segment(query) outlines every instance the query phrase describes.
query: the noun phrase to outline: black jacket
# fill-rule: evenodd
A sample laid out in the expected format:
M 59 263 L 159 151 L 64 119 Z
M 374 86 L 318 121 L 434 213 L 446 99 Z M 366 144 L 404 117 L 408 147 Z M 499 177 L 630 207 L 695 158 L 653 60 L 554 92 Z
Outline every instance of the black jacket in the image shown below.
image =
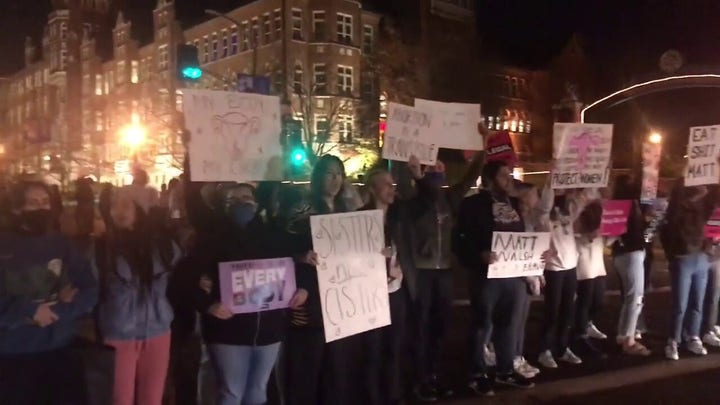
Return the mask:
M 270 228 L 258 217 L 243 231 L 237 231 L 228 226 L 215 233 L 201 239 L 189 256 L 187 265 L 196 269 L 191 297 L 201 315 L 203 336 L 206 342 L 235 345 L 265 345 L 283 341 L 286 329 L 286 310 L 282 309 L 246 314 L 238 314 L 227 320 L 222 320 L 208 314 L 209 307 L 220 300 L 220 289 L 218 263 L 223 262 L 283 257 L 282 245 L 277 243 Z M 203 274 L 212 280 L 212 289 L 209 294 L 200 288 L 199 283 Z
M 665 222 L 660 231 L 660 237 L 666 256 L 670 259 L 680 255 L 702 252 L 707 246 L 707 241 L 704 234 L 704 228 L 718 202 L 718 192 L 717 187 L 711 188 L 706 196 L 697 200 L 693 201 L 697 193 L 696 188 L 679 186 L 674 189 L 670 199 Z
M 486 190 L 481 190 L 477 194 L 464 199 L 459 208 L 457 224 L 454 239 L 454 250 L 461 264 L 475 274 L 483 277 L 487 276 L 488 265 L 482 259 L 481 252 L 490 252 L 492 248 L 492 243 L 495 220 L 493 213 L 493 198 L 490 192 Z M 509 197 L 510 203 L 517 213 L 521 215 L 518 198 Z
M 633 200 L 627 223 L 627 231 L 618 240 L 613 243 L 612 250 L 613 255 L 618 255 L 636 251 L 644 250 L 646 246 L 645 238 L 644 236 L 647 225 L 645 218 L 641 211 L 639 203 L 637 200 Z

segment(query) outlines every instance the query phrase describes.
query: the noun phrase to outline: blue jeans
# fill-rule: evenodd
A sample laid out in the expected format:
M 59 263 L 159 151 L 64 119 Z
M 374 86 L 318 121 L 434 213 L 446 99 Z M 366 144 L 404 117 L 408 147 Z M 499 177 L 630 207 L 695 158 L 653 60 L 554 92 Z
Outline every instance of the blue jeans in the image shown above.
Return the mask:
M 670 338 L 676 342 L 681 342 L 684 323 L 689 337 L 699 337 L 703 312 L 703 304 L 708 278 L 710 264 L 707 255 L 703 253 L 696 253 L 677 257 L 670 263 L 673 313 Z
M 645 269 L 644 265 L 645 251 L 640 250 L 632 252 L 626 253 L 615 256 L 614 263 L 622 284 L 623 300 L 618 323 L 618 330 L 617 335 L 621 337 L 630 337 L 634 336 L 637 329 L 638 319 L 642 311 L 643 303 L 645 280 Z
M 219 344 L 208 344 L 208 349 L 213 366 L 214 365 L 217 384 L 217 405 L 261 405 L 267 403 L 267 384 L 277 358 L 281 343 L 277 343 L 264 346 L 246 346 Z

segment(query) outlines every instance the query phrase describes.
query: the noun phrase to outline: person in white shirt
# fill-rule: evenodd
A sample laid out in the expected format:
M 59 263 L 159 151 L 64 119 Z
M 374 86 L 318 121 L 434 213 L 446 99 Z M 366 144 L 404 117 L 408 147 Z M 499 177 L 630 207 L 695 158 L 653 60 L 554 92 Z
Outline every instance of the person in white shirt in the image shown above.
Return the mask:
M 129 195 L 135 203 L 139 205 L 145 212 L 149 212 L 150 208 L 158 206 L 160 203 L 160 196 L 159 191 L 149 185 L 149 177 L 146 171 L 136 167 L 133 171 L 133 183 L 129 186 L 126 189 Z
M 561 361 L 572 364 L 579 364 L 583 361 L 569 348 L 570 329 L 574 318 L 575 298 L 577 283 L 576 269 L 579 257 L 575 235 L 574 224 L 589 200 L 594 199 L 597 193 L 596 189 L 574 190 L 566 190 L 556 198 L 556 194 L 548 181 L 542 193 L 541 199 L 538 205 L 539 231 L 551 232 L 551 245 L 544 275 L 546 282 L 545 293 L 545 321 L 543 327 L 539 363 L 546 368 L 557 368 L 556 356 Z

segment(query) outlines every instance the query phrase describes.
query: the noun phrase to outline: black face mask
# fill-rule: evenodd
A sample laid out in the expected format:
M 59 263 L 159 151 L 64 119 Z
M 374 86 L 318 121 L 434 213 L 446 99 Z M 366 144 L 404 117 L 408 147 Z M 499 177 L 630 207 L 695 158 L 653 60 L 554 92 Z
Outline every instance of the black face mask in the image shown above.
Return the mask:
M 20 228 L 25 232 L 31 235 L 40 235 L 44 234 L 49 230 L 52 214 L 50 210 L 46 209 L 37 209 L 39 210 L 22 211 L 19 215 L 19 220 Z

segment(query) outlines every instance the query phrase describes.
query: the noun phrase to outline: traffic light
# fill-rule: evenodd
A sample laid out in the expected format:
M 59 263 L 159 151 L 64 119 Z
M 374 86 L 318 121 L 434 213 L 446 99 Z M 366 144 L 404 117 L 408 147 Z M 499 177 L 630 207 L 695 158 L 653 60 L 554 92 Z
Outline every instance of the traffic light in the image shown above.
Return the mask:
M 177 73 L 178 79 L 194 81 L 200 79 L 203 73 L 198 58 L 198 51 L 196 47 L 192 45 L 180 44 L 177 47 L 176 59 Z
M 296 166 L 305 164 L 306 158 L 307 158 L 306 153 L 304 149 L 300 147 L 298 147 L 292 151 L 290 156 L 291 158 L 291 163 Z

